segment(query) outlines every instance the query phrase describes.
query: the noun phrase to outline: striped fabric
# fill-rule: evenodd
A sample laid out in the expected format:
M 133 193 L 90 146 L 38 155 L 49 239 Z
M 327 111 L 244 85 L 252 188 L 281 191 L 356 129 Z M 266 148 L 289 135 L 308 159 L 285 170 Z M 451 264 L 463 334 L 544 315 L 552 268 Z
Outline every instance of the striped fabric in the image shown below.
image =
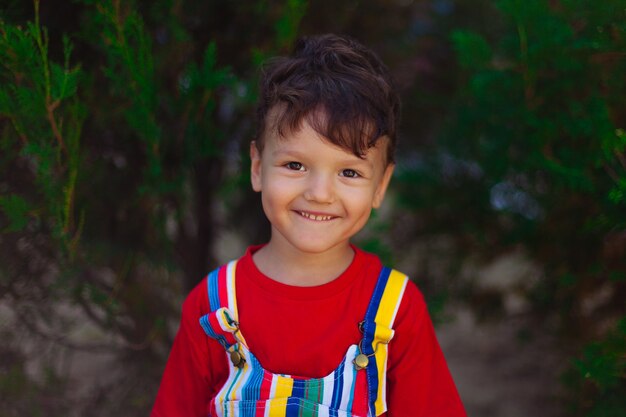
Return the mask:
M 406 276 L 394 270 L 383 268 L 370 302 L 362 328 L 364 334 L 361 346 L 364 354 L 370 356 L 367 369 L 357 370 L 352 362 L 360 352 L 360 345 L 351 345 L 339 366 L 330 374 L 322 378 L 299 378 L 271 373 L 263 368 L 255 356 L 250 352 L 238 326 L 235 280 L 236 260 L 209 273 L 207 284 L 211 313 L 200 318 L 200 323 L 207 335 L 219 341 L 230 355 L 235 351 L 246 360 L 236 367 L 229 359 L 229 377 L 212 401 L 210 407 L 210 416 L 239 417 L 365 417 L 378 416 L 386 411 L 386 383 L 387 345 L 393 336 L 392 326 L 408 280 Z
M 373 415 L 378 416 L 386 411 L 386 376 L 388 349 L 388 344 L 394 333 L 392 327 L 408 280 L 405 275 L 395 270 L 384 267 L 381 272 L 366 314 L 363 326 L 362 325 L 364 335 L 362 343 L 363 352 L 367 355 L 374 355 L 375 359 L 370 361 L 366 369 L 369 391 L 369 398 L 373 400 L 370 408 Z

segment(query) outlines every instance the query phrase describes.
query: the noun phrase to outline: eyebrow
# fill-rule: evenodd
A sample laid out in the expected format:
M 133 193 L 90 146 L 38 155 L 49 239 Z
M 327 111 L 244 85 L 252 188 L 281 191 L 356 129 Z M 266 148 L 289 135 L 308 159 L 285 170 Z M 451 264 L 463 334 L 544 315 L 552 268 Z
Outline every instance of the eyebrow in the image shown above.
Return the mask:
M 292 157 L 296 159 L 307 159 L 307 154 L 303 152 L 296 150 L 291 150 L 277 149 L 272 152 L 273 157 Z M 339 165 L 353 165 L 366 166 L 368 167 L 372 165 L 372 163 L 366 159 L 359 158 L 355 154 L 353 157 L 341 159 L 339 162 Z
M 303 154 L 302 153 L 296 150 L 288 150 L 280 149 L 281 148 L 277 149 L 272 152 L 272 156 L 282 156 L 282 155 L 299 157 Z

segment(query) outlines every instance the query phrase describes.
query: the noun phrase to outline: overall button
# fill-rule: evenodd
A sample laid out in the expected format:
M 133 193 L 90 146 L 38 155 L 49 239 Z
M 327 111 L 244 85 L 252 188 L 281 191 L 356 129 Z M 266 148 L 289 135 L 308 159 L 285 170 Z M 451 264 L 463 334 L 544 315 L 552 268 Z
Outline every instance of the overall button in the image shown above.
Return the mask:
M 367 367 L 369 362 L 369 359 L 365 354 L 361 353 L 356 356 L 356 357 L 353 361 L 355 368 L 357 371 L 363 369 Z
M 230 355 L 230 359 L 234 366 L 238 368 L 242 368 L 245 362 L 245 360 L 241 353 L 237 351 L 232 351 L 228 354 Z

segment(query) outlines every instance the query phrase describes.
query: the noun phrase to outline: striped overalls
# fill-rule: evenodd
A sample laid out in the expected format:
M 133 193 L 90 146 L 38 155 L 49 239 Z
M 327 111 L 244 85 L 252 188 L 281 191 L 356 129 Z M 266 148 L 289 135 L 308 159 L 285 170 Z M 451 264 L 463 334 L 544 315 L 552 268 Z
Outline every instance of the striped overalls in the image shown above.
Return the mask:
M 322 378 L 298 378 L 287 375 L 274 374 L 264 369 L 248 348 L 244 336 L 239 330 L 235 283 L 236 260 L 209 273 L 207 280 L 208 292 L 211 313 L 201 317 L 200 323 L 207 335 L 217 340 L 224 347 L 229 358 L 229 377 L 210 403 L 210 416 L 257 417 L 325 416 L 350 417 L 368 417 L 377 416 L 387 411 L 386 390 L 387 346 L 394 333 L 392 328 L 408 279 L 403 273 L 384 267 L 380 274 L 363 322 L 359 326 L 364 336 L 359 344 L 351 345 L 339 366 L 330 374 Z

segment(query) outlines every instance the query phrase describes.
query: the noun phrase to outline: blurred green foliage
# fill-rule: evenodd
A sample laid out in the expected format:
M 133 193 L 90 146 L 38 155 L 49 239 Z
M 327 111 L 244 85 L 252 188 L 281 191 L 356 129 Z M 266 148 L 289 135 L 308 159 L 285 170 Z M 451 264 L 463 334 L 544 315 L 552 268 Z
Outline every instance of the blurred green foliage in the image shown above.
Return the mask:
M 80 165 L 79 154 L 81 130 L 84 117 L 84 110 L 76 99 L 77 84 L 80 73 L 79 67 L 70 67 L 71 45 L 67 37 L 63 37 L 63 64 L 52 62 L 48 58 L 49 40 L 47 29 L 40 27 L 37 11 L 40 4 L 36 1 L 35 6 L 37 18 L 22 28 L 0 22 L 0 50 L 2 85 L 0 89 L 0 114 L 11 122 L 3 126 L 2 135 L 3 162 L 8 162 L 12 151 L 16 150 L 14 144 L 18 143 L 19 157 L 29 160 L 33 167 L 32 171 L 35 187 L 22 194 L 12 192 L 1 195 L 0 204 L 10 220 L 5 230 L 15 232 L 25 229 L 29 220 L 43 221 L 50 220 L 51 236 L 58 242 L 60 249 L 69 250 L 80 233 L 80 225 L 76 224 L 74 212 L 75 187 Z
M 173 336 L 168 322 L 176 318 L 183 294 L 201 280 L 209 265 L 216 263 L 214 246 L 219 235 L 228 184 L 245 175 L 239 167 L 240 138 L 251 133 L 250 124 L 238 123 L 254 102 L 255 47 L 242 37 L 231 53 L 240 53 L 251 70 L 239 79 L 228 66 L 218 63 L 218 45 L 211 37 L 197 43 L 193 31 L 204 31 L 195 17 L 220 6 L 216 4 L 202 6 L 166 1 L 152 3 L 89 0 L 56 4 L 33 2 L 33 10 L 22 10 L 24 3 L 16 3 L 4 13 L 0 28 L 0 101 L 1 141 L 0 227 L 2 231 L 0 273 L 2 300 L 12 313 L 2 323 L 20 323 L 15 332 L 53 350 L 56 345 L 79 351 L 112 352 L 127 366 L 125 372 L 94 386 L 95 392 L 82 393 L 91 401 L 63 392 L 63 384 L 57 384 L 59 412 L 96 401 L 107 391 L 106 407 L 89 415 L 109 415 L 117 411 L 127 415 L 143 415 L 152 403 L 164 356 Z M 263 42 L 264 55 L 287 49 L 294 39 L 306 5 L 302 0 L 250 9 L 248 18 L 265 34 L 254 40 Z M 13 366 L 0 382 L 16 405 L 7 406 L 9 415 L 37 414 L 46 400 L 37 377 Z M 59 16 L 54 6 L 66 11 L 79 25 L 70 35 L 64 27 L 53 34 L 39 20 L 47 17 L 53 24 Z M 59 356 L 51 355 L 27 359 L 44 370 L 50 365 L 63 376 Z M 74 338 L 71 334 L 93 325 L 97 340 Z M 23 347 L 13 344 L 5 356 L 20 353 Z M 28 20 L 10 21 L 16 14 Z M 20 399 L 38 398 L 31 404 Z
M 626 408 L 626 399 L 624 395 L 626 387 L 624 383 L 626 372 L 626 327 L 626 319 L 622 319 L 617 325 L 600 340 L 588 344 L 584 349 L 581 357 L 575 360 L 572 367 L 567 371 L 563 378 L 564 383 L 573 395 L 568 409 L 572 415 L 581 415 L 594 417 L 623 415 Z
M 19 323 L 0 354 L 2 407 L 10 415 L 65 414 L 77 404 L 89 404 L 89 415 L 143 415 L 150 408 L 183 296 L 226 251 L 224 235 L 244 234 L 246 243 L 260 243 L 268 234 L 257 197 L 249 191 L 246 153 L 251 136 L 258 66 L 268 57 L 287 52 L 298 35 L 331 31 L 350 33 L 379 52 L 396 77 L 404 99 L 404 120 L 391 215 L 376 216 L 360 243 L 388 261 L 419 240 L 434 265 L 418 266 L 427 277 L 443 264 L 441 276 L 419 281 L 437 317 L 447 301 L 468 303 L 480 314 L 495 316 L 503 304 L 501 294 L 484 294 L 457 279 L 468 258 L 488 260 L 520 247 L 545 273 L 525 291 L 537 329 L 556 332 L 573 359 L 563 381 L 568 390 L 568 416 L 623 415 L 625 386 L 626 208 L 626 6 L 623 1 L 537 0 L 311 2 L 300 0 L 240 2 L 77 0 L 73 2 L 8 2 L 0 17 L 0 298 L 10 312 L 4 323 Z M 81 397 L 67 395 L 58 346 L 79 352 L 114 353 L 121 370 Z M 37 356 L 44 382 L 26 372 L 20 337 L 35 340 L 48 354 Z M 100 336 L 76 342 L 71 333 L 87 322 Z
M 545 276 L 526 293 L 536 315 L 559 318 L 555 331 L 575 346 L 591 341 L 568 374 L 573 415 L 620 415 L 625 413 L 626 372 L 623 328 L 626 289 L 623 281 L 612 279 L 626 271 L 626 201 L 624 197 L 626 174 L 626 145 L 624 131 L 626 124 L 626 6 L 622 0 L 597 3 L 578 1 L 503 0 L 495 2 L 492 16 L 503 25 L 496 37 L 485 28 L 466 29 L 458 28 L 449 35 L 457 55 L 459 89 L 448 118 L 437 143 L 431 146 L 423 164 L 401 175 L 402 203 L 410 210 L 420 210 L 424 233 L 453 235 L 461 257 L 478 253 L 487 260 L 520 245 L 544 270 Z

